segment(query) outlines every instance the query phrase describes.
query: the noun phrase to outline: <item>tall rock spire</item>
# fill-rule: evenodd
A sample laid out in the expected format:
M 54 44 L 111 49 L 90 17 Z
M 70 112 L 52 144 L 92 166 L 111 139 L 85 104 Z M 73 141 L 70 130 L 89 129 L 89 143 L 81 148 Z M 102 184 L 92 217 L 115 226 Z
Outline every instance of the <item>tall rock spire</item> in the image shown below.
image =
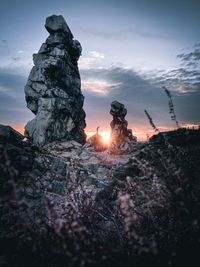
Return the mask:
M 33 54 L 34 65 L 30 73 L 25 89 L 25 94 L 27 106 L 36 116 L 33 120 L 28 122 L 25 128 L 25 136 L 36 144 L 41 145 L 57 140 L 75 140 L 81 143 L 85 142 L 86 136 L 84 132 L 85 125 L 85 113 L 83 109 L 84 97 L 81 92 L 81 88 L 80 77 L 77 63 L 82 51 L 81 45 L 78 41 L 73 39 L 73 36 L 66 22 L 62 16 L 52 15 L 46 19 L 45 27 L 50 34 L 45 43 L 43 43 L 37 54 Z
M 128 123 L 125 118 L 127 111 L 124 105 L 121 103 L 117 101 L 113 101 L 111 104 L 111 108 L 110 113 L 113 117 L 113 119 L 110 124 L 111 128 L 111 137 L 110 152 L 118 154 L 131 151 L 137 139 L 132 134 L 132 130 L 127 128 L 128 124 Z

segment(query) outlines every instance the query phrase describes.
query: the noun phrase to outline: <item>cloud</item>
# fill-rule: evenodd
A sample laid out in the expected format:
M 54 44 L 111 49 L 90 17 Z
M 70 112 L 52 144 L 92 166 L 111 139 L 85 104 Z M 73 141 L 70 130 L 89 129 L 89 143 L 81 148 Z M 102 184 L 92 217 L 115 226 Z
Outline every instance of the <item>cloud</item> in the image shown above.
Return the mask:
M 94 58 L 104 59 L 105 57 L 106 56 L 102 53 L 95 51 L 90 51 L 90 55 Z
M 199 91 L 200 85 L 200 73 L 195 70 L 188 70 L 184 68 L 178 68 L 180 69 L 175 69 L 173 70 L 160 72 L 154 71 L 144 74 L 144 75 L 151 83 L 157 87 L 161 87 L 165 86 L 172 91 L 179 93 L 188 94 Z
M 189 67 L 195 67 L 195 69 L 198 65 L 199 67 L 200 55 L 200 43 L 196 43 L 198 44 L 195 44 L 193 48 L 194 50 L 190 52 L 186 53 L 183 53 L 176 56 L 179 58 L 180 58 L 183 64 Z
M 159 72 L 153 79 L 153 73 L 150 75 L 140 73 L 130 69 L 126 69 L 122 67 L 113 68 L 91 69 L 81 70 L 81 76 L 83 77 L 83 81 L 93 81 L 92 83 L 88 83 L 88 90 L 84 90 L 85 100 L 85 106 L 87 117 L 87 124 L 90 129 L 100 123 L 105 127 L 106 124 L 108 128 L 112 117 L 109 115 L 110 103 L 115 100 L 124 103 L 128 111 L 127 117 L 130 126 L 138 132 L 141 131 L 139 135 L 144 135 L 143 131 L 152 133 L 152 129 L 149 125 L 144 113 L 144 109 L 147 109 L 151 115 L 155 123 L 160 130 L 166 130 L 175 128 L 174 122 L 170 120 L 168 101 L 161 85 L 165 85 L 172 81 L 172 75 L 167 72 Z M 189 90 L 185 87 L 180 85 L 172 92 L 177 118 L 180 123 L 191 123 L 195 124 L 200 122 L 199 118 L 200 108 L 199 104 L 200 98 L 200 94 L 195 90 Z M 109 83 L 109 87 L 106 91 L 104 86 L 101 88 L 107 92 L 100 95 L 99 92 L 99 81 L 105 81 L 104 85 Z M 177 71 L 173 73 L 174 81 L 176 80 Z
M 187 53 L 183 53 L 176 56 L 181 60 L 181 67 L 179 68 L 174 69 L 166 71 L 162 70 L 158 72 L 157 70 L 152 71 L 147 73 L 144 73 L 144 76 L 156 86 L 161 86 L 159 87 L 165 86 L 169 88 L 171 90 L 178 93 L 183 94 L 189 94 L 194 92 L 198 92 L 200 89 L 200 70 L 199 72 L 200 66 L 200 45 L 199 43 L 195 45 L 194 44 L 193 50 Z
M 23 54 L 25 52 L 22 50 L 17 51 L 18 54 Z
M 88 56 L 84 57 L 86 56 L 81 57 L 78 64 L 80 69 L 85 69 L 96 68 L 100 68 L 102 67 L 102 63 L 105 57 L 106 56 L 102 53 L 97 51 L 90 51 L 88 55 Z
M 144 103 L 146 98 L 153 92 L 154 95 L 159 94 L 159 90 L 154 86 L 146 79 L 132 69 L 128 69 L 121 67 L 112 67 L 108 68 L 96 69 L 82 70 L 81 75 L 84 80 L 105 81 L 104 83 L 108 84 L 110 88 L 107 91 L 107 96 L 110 98 L 119 98 L 127 102 L 131 102 L 133 100 L 139 103 Z
M 185 68 L 169 71 L 163 71 L 147 73 L 143 73 L 128 69 L 121 66 L 116 67 L 98 68 L 79 69 L 82 79 L 82 90 L 85 97 L 84 108 L 87 114 L 86 119 L 88 129 L 92 131 L 98 126 L 109 129 L 112 118 L 109 113 L 110 107 L 110 103 L 115 100 L 124 103 L 128 111 L 127 118 L 129 123 L 129 127 L 133 128 L 133 132 L 142 138 L 149 132 L 150 136 L 153 132 L 144 113 L 144 109 L 147 109 L 154 121 L 157 127 L 163 130 L 171 129 L 175 128 L 174 122 L 171 121 L 168 109 L 168 101 L 161 85 L 165 85 L 177 83 L 172 94 L 175 106 L 175 111 L 180 124 L 197 124 L 200 122 L 199 118 L 200 108 L 200 92 L 196 89 L 192 91 L 191 88 L 199 77 L 198 72 L 190 71 Z M 24 88 L 27 78 L 20 75 L 9 73 L 4 69 L 0 68 L 0 122 L 5 124 L 16 125 L 23 125 L 34 116 L 31 113 L 26 107 L 26 103 L 24 97 Z M 191 87 L 191 80 L 186 78 L 191 75 L 197 77 Z M 188 84 L 190 90 L 183 84 Z M 171 86 L 167 89 L 171 90 Z
M 107 81 L 101 80 L 82 80 L 81 83 L 81 87 L 83 92 L 86 91 L 96 93 L 100 95 L 101 95 L 105 96 L 109 94 L 111 90 L 113 90 L 117 85 L 118 87 L 119 83 L 115 84 L 116 83 L 111 83 Z
M 25 51 L 21 49 L 19 50 L 13 47 L 13 44 L 8 43 L 7 40 L 0 40 L 0 54 L 1 58 L 0 65 L 0 71 L 2 71 L 18 75 L 28 75 L 28 74 L 30 70 L 33 65 L 33 62 L 32 57 L 29 51 Z
M 81 75 L 85 80 L 94 79 L 107 81 L 107 84 L 114 85 L 110 87 L 106 94 L 101 96 L 100 98 L 98 93 L 92 92 L 88 90 L 84 92 L 85 98 L 85 107 L 87 115 L 87 123 L 89 128 L 93 127 L 100 122 L 103 122 L 103 126 L 107 125 L 108 128 L 112 117 L 109 115 L 110 103 L 115 100 L 124 103 L 128 110 L 127 118 L 130 126 L 137 127 L 142 124 L 146 124 L 148 129 L 148 123 L 144 114 L 144 109 L 149 109 L 153 115 L 157 120 L 161 122 L 164 118 L 168 117 L 168 111 L 167 102 L 164 93 L 160 90 L 150 84 L 148 80 L 146 80 L 131 69 L 126 69 L 117 67 L 119 68 L 94 69 L 86 70 L 81 70 Z
M 91 57 L 81 57 L 78 63 L 79 69 L 89 69 L 95 61 L 95 59 Z
M 6 74 L 6 72 L 12 74 L 21 76 L 24 75 L 28 76 L 28 74 L 30 71 L 33 65 L 32 60 L 28 59 L 30 58 L 22 57 L 15 56 L 13 57 L 8 57 L 1 60 L 0 65 L 0 69 L 4 71 Z

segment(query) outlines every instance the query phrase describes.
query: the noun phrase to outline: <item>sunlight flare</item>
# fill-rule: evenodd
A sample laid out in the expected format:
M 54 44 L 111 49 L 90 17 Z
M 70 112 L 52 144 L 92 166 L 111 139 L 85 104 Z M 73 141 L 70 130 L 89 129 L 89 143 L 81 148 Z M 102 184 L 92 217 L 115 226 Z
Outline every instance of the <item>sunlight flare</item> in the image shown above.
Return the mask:
M 102 131 L 104 132 L 100 132 L 100 134 L 103 138 L 105 144 L 108 145 L 109 145 L 110 141 L 110 131 Z

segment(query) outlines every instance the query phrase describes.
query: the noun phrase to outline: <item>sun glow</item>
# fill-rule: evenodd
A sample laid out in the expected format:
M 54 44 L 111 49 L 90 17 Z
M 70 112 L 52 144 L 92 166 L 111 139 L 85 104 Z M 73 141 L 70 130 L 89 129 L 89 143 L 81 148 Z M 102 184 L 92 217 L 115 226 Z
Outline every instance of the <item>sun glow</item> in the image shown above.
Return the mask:
M 101 135 L 103 139 L 103 141 L 105 145 L 109 145 L 110 141 L 110 132 L 109 130 L 105 131 L 107 130 L 103 131 L 99 130 L 99 135 Z M 92 131 L 87 131 L 86 129 L 87 138 L 89 138 L 96 134 L 96 132 Z
M 110 132 L 109 131 L 105 131 L 103 132 L 99 132 L 99 133 L 103 138 L 105 144 L 108 145 L 109 145 L 110 141 Z

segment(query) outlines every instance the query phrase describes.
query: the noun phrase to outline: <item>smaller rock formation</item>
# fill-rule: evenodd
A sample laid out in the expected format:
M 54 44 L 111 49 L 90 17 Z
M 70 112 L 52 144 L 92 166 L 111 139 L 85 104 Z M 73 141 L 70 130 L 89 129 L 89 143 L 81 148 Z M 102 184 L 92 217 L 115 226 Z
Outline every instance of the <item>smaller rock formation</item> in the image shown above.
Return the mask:
M 110 124 L 111 128 L 111 140 L 110 151 L 114 153 L 121 153 L 131 151 L 133 145 L 136 141 L 136 136 L 135 138 L 132 134 L 132 130 L 127 128 L 128 124 L 128 123 L 125 119 L 125 117 L 127 113 L 127 111 L 123 104 L 122 104 L 117 101 L 113 101 L 111 104 L 111 108 L 110 113 L 113 117 L 113 119 Z
M 99 133 L 99 127 L 97 127 L 96 132 L 93 136 L 91 136 L 88 140 L 89 145 L 91 145 L 94 149 L 95 151 L 100 152 L 106 150 L 107 148 L 106 144 L 104 142 L 103 138 Z
M 81 54 L 82 49 L 80 44 L 77 40 L 73 40 L 73 36 L 66 22 L 62 16 L 52 15 L 46 19 L 45 26 L 50 35 L 42 45 L 37 54 L 33 54 L 34 66 L 31 71 L 25 88 L 25 94 L 27 106 L 36 116 L 32 121 L 29 121 L 25 128 L 25 133 L 26 137 L 37 145 L 43 145 L 58 140 L 74 140 L 80 143 L 85 143 L 86 136 L 84 132 L 85 125 L 85 114 L 83 107 L 84 98 L 81 92 L 80 77 L 77 62 Z

